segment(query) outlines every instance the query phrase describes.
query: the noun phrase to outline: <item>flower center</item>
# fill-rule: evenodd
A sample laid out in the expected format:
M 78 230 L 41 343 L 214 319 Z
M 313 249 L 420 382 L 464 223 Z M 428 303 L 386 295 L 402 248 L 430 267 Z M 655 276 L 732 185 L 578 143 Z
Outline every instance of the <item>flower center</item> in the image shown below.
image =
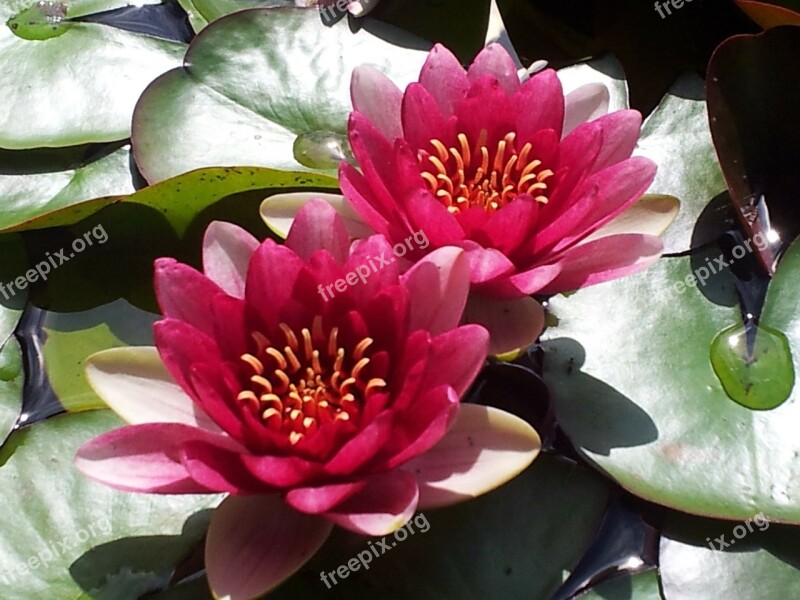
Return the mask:
M 302 328 L 298 334 L 283 322 L 279 326 L 285 343 L 273 343 L 260 332 L 251 332 L 256 348 L 254 353 L 245 353 L 240 357 L 247 371 L 254 372 L 249 378 L 250 385 L 238 394 L 237 399 L 250 410 L 272 431 L 286 433 L 292 446 L 328 423 L 356 419 L 369 395 L 387 385 L 382 378 L 369 376 L 372 369 L 370 348 L 375 340 L 369 337 L 364 338 L 347 351 L 339 342 L 338 327 L 333 327 L 326 335 L 320 316 L 315 316 L 311 329 Z
M 460 146 L 447 148 L 438 138 L 430 141 L 433 151 L 420 150 L 417 157 L 428 188 L 451 213 L 457 213 L 475 206 L 483 207 L 487 212 L 493 212 L 504 206 L 522 194 L 532 195 L 535 200 L 544 204 L 548 202 L 546 180 L 554 174 L 551 169 L 542 169 L 542 161 L 531 157 L 532 145 L 529 141 L 518 152 L 515 143 L 516 132 L 511 132 L 498 142 L 496 149 L 492 150 L 487 146 L 487 130 L 482 130 L 475 145 L 471 149 L 466 134 L 460 133 L 457 137 Z

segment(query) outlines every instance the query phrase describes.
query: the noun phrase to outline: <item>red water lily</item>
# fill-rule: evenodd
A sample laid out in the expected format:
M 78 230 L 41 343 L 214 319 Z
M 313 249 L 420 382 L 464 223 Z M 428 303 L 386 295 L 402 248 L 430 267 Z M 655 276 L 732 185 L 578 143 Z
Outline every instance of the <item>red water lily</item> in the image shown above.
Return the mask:
M 363 283 L 347 276 L 391 248 L 380 234 L 351 245 L 342 220 L 325 201 L 309 202 L 298 215 L 284 247 L 269 240 L 261 243 L 231 224 L 212 223 L 204 240 L 204 274 L 169 258 L 156 261 L 155 287 L 164 318 L 155 325 L 156 348 L 125 348 L 101 352 L 90 358 L 86 373 L 94 389 L 129 425 L 97 437 L 80 448 L 75 463 L 88 476 L 119 489 L 155 493 L 230 493 L 211 519 L 205 558 L 210 584 L 218 598 L 255 598 L 299 568 L 327 538 L 333 523 L 364 534 L 383 535 L 403 525 L 418 508 L 444 505 L 488 491 L 517 474 L 533 460 L 539 448 L 538 436 L 528 424 L 502 411 L 458 402 L 485 360 L 488 333 L 480 326 L 458 326 L 469 286 L 469 269 L 463 250 L 450 247 L 429 254 L 401 276 L 395 261 L 385 265 Z M 327 299 L 318 291 L 342 278 L 349 285 Z
M 604 232 L 603 227 L 633 204 L 645 192 L 655 176 L 656 165 L 647 158 L 630 157 L 640 134 L 641 114 L 629 109 L 600 116 L 607 108 L 607 95 L 595 86 L 578 90 L 566 98 L 554 70 L 544 70 L 521 84 L 513 60 L 499 44 L 485 47 L 466 72 L 448 50 L 438 45 L 431 51 L 418 80 L 402 92 L 377 70 L 362 66 L 354 72 L 352 87 L 354 108 L 349 125 L 349 139 L 360 170 L 343 163 L 339 180 L 345 196 L 368 226 L 395 242 L 424 227 L 433 248 L 457 244 L 468 252 L 474 290 L 494 297 L 512 298 L 535 293 L 555 293 L 593 284 L 641 270 L 657 259 L 663 249 L 659 237 L 638 233 Z

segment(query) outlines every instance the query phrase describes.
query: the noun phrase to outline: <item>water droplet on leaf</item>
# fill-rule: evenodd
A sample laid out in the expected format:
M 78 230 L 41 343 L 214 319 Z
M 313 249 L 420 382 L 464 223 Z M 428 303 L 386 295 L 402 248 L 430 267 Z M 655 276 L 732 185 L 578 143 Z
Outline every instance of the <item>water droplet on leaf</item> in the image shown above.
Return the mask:
M 337 169 L 341 161 L 346 160 L 352 161 L 346 136 L 335 132 L 316 131 L 300 134 L 296 139 L 293 146 L 294 158 L 301 164 L 307 167 L 315 169 Z
M 715 372 L 727 394 L 731 399 L 748 408 L 762 410 L 772 409 L 784 403 L 789 397 L 794 386 L 794 371 L 789 343 L 784 334 L 768 327 L 749 322 L 745 325 L 738 324 L 727 328 L 718 333 L 711 345 L 711 362 Z

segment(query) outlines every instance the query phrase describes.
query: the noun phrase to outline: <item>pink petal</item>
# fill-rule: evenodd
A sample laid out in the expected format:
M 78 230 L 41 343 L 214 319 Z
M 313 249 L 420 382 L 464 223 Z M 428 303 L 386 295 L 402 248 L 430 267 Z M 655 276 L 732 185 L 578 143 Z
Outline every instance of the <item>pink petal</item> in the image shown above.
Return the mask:
M 197 427 L 216 433 L 222 433 L 219 428 L 175 381 L 166 368 L 155 347 L 126 347 L 109 349 L 92 355 L 86 361 L 86 376 L 93 389 L 113 411 L 130 424 L 157 423 L 180 423 L 193 427 Z
M 434 97 L 424 86 L 418 83 L 412 83 L 408 87 L 403 97 L 402 107 L 403 137 L 415 151 L 422 149 L 430 153 L 434 153 L 434 148 L 430 143 L 431 139 L 448 140 L 454 133 L 453 128 L 454 124 L 453 119 L 443 115 Z
M 402 136 L 401 117 L 401 106 L 403 95 L 397 86 L 383 73 L 368 65 L 357 66 L 353 71 L 350 90 L 352 102 L 355 110 L 367 117 L 373 124 L 387 139 L 392 140 Z
M 153 328 L 155 342 L 162 361 L 171 375 L 181 388 L 191 395 L 192 391 L 190 380 L 190 373 L 193 366 L 198 363 L 203 364 L 221 364 L 223 360 L 212 336 L 199 331 L 185 322 L 173 319 L 164 319 L 154 324 Z
M 325 473 L 334 476 L 340 475 L 344 476 L 353 474 L 371 461 L 375 456 L 388 442 L 393 432 L 394 422 L 393 412 L 383 412 L 368 425 L 349 440 L 345 444 L 325 466 Z
M 465 325 L 436 336 L 431 339 L 431 352 L 428 359 L 429 366 L 426 371 L 424 381 L 421 385 L 421 389 L 434 389 L 442 385 L 448 385 L 454 389 L 458 397 L 463 396 L 483 366 L 488 352 L 489 336 L 487 331 L 480 325 Z
M 375 235 L 366 239 L 358 240 L 353 243 L 350 256 L 342 269 L 343 273 L 353 272 L 357 275 L 356 285 L 349 288 L 348 292 L 359 301 L 366 302 L 373 298 L 384 288 L 397 284 L 399 275 L 399 264 L 393 252 L 392 247 L 383 236 Z
M 206 430 L 175 423 L 148 423 L 122 427 L 92 439 L 81 447 L 76 454 L 75 465 L 83 473 L 89 477 L 117 489 L 130 491 L 169 494 L 188 493 L 207 493 L 215 490 L 195 482 L 178 458 L 181 447 L 188 442 L 201 440 L 234 448 L 240 447 L 227 436 L 210 433 Z
M 544 247 L 551 247 L 553 252 L 566 248 L 602 226 L 620 214 L 635 202 L 644 192 L 655 177 L 656 165 L 651 160 L 641 157 L 634 157 L 609 167 L 588 177 L 574 192 L 576 200 L 550 224 L 540 231 L 537 236 L 537 243 Z
M 485 245 L 493 247 L 507 256 L 514 256 L 514 252 L 530 238 L 535 230 L 539 215 L 543 205 L 527 195 L 525 195 L 516 199 L 493 214 L 485 224 L 481 233 L 486 235 L 489 239 Z M 481 241 L 476 234 L 471 238 Z
M 464 315 L 463 322 L 483 325 L 490 333 L 489 353 L 495 355 L 526 348 L 535 342 L 544 329 L 544 309 L 534 298 L 526 297 L 510 300 L 501 300 L 474 293 L 469 298 Z
M 310 514 L 322 514 L 348 499 L 356 493 L 364 489 L 367 484 L 365 480 L 346 483 L 295 488 L 286 492 L 285 501 L 298 511 Z
M 304 263 L 300 257 L 288 247 L 276 245 L 272 240 L 266 240 L 258 249 L 253 256 L 248 274 L 246 290 L 246 300 L 248 307 L 258 306 L 257 318 L 261 321 L 257 324 L 264 330 L 268 330 L 282 320 L 281 311 L 288 306 L 299 275 L 304 268 Z
M 556 277 L 562 268 L 560 263 L 556 264 L 537 266 L 510 276 L 499 278 L 476 288 L 476 292 L 500 299 L 511 300 L 537 293 Z
M 556 139 L 560 140 L 562 136 L 561 129 L 563 125 L 565 112 L 563 91 L 559 80 L 554 70 L 548 69 L 535 74 L 523 84 L 520 90 L 513 98 L 513 109 L 517 117 L 517 126 L 518 144 L 530 140 L 538 132 L 542 130 L 553 130 L 556 134 Z
M 629 159 L 639 139 L 642 120 L 641 114 L 635 110 L 620 110 L 597 119 L 597 123 L 603 127 L 603 143 L 594 167 L 595 172 Z
M 461 241 L 464 237 L 463 229 L 453 215 L 426 189 L 420 188 L 404 197 L 404 203 L 409 222 L 410 230 L 415 232 L 423 231 L 426 236 L 434 247 L 443 246 Z
M 419 508 L 431 508 L 445 506 L 484 494 L 507 482 L 528 467 L 538 454 L 541 447 L 541 441 L 535 430 L 523 420 L 496 408 L 465 403 L 460 408 L 456 421 L 441 441 L 427 452 L 405 464 L 403 468 L 416 477 L 419 485 L 420 493 Z
M 517 72 L 517 66 L 514 60 L 505 49 L 499 43 L 492 43 L 481 50 L 472 63 L 467 73 L 468 78 L 470 82 L 477 81 L 481 76 L 490 75 L 495 78 L 508 96 L 512 96 L 520 87 L 519 78 Z
M 386 535 L 400 528 L 413 516 L 418 500 L 418 490 L 416 481 L 412 475 L 403 471 L 397 470 L 381 475 L 375 476 L 367 480 L 364 489 L 335 508 L 324 516 L 341 527 L 362 535 L 379 536 Z
M 389 457 L 386 464 L 390 468 L 397 467 L 428 450 L 440 440 L 451 426 L 457 414 L 460 403 L 458 395 L 450 386 L 442 385 L 435 389 L 429 390 L 415 400 L 408 410 L 401 416 L 406 417 L 406 423 L 400 418 L 397 423 L 396 432 L 387 448 L 386 453 Z
M 542 288 L 542 293 L 555 293 L 573 290 L 635 273 L 647 268 L 655 262 L 661 255 L 663 248 L 660 238 L 648 235 L 630 234 L 622 234 L 606 237 L 572 247 L 559 257 L 558 262 L 562 268 L 561 274 Z
M 186 322 L 206 334 L 213 335 L 214 325 L 211 315 L 211 300 L 214 296 L 223 292 L 212 280 L 194 269 L 171 258 L 160 258 L 155 261 L 154 280 L 155 291 L 159 305 L 165 317 L 172 318 Z
M 385 206 L 393 201 L 384 187 L 383 193 L 385 197 L 377 199 L 378 193 L 374 191 L 365 177 L 351 165 L 347 163 L 341 163 L 339 170 L 339 183 L 347 203 L 359 217 L 367 227 L 374 232 L 386 235 L 389 230 L 389 220 L 384 216 Z
M 468 240 L 464 240 L 457 245 L 466 250 L 470 266 L 471 280 L 472 284 L 478 284 L 494 280 L 512 273 L 516 270 L 514 265 L 503 253 L 491 248 L 487 249 L 472 241 Z
M 325 519 L 302 514 L 290 508 L 276 494 L 258 496 L 228 497 L 213 513 L 206 540 L 205 563 L 209 584 L 215 598 L 230 600 L 253 600 L 274 588 L 302 567 L 319 549 L 331 533 L 332 526 Z
M 415 264 L 402 278 L 403 283 L 410 293 L 410 317 L 409 330 L 424 329 L 435 335 L 453 329 L 458 323 L 465 306 L 470 284 L 470 271 L 468 258 L 461 248 L 447 246 L 434 251 Z
M 215 444 L 201 442 L 186 444 L 183 450 L 183 461 L 192 477 L 206 485 L 233 493 L 248 493 L 269 488 L 278 490 L 306 484 L 311 477 L 318 474 L 320 470 L 319 466 L 296 456 L 259 456 L 237 451 L 230 451 Z
M 592 83 L 581 86 L 565 96 L 565 113 L 562 137 L 564 137 L 574 130 L 580 124 L 594 120 L 606 114 L 608 110 L 610 99 L 608 88 L 604 85 L 599 83 Z
M 243 298 L 248 264 L 259 243 L 249 232 L 231 223 L 219 221 L 214 221 L 207 227 L 203 241 L 203 265 L 205 275 L 220 287 L 225 292 L 237 298 Z
M 349 247 L 349 237 L 342 220 L 332 206 L 322 199 L 315 198 L 308 201 L 298 212 L 288 236 L 285 241 L 285 245 L 295 251 L 302 260 L 307 260 L 311 255 L 320 250 L 327 250 L 340 265 L 347 259 Z
M 431 94 L 435 99 L 444 115 L 452 115 L 457 104 L 466 97 L 469 86 L 469 81 L 465 72 L 459 61 L 447 48 L 440 44 L 436 44 L 430 52 L 420 74 L 419 81 Z

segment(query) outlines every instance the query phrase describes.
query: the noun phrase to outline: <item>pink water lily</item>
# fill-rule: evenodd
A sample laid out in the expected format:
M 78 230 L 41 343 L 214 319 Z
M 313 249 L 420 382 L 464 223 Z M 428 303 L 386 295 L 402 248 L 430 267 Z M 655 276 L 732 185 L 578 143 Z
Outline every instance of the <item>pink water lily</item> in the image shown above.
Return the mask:
M 655 177 L 656 165 L 647 158 L 630 157 L 640 134 L 641 116 L 636 110 L 624 110 L 601 116 L 605 96 L 585 89 L 566 99 L 555 71 L 543 70 L 521 84 L 512 58 L 500 45 L 490 45 L 478 55 L 467 72 L 444 46 L 433 48 L 417 82 L 402 93 L 377 70 L 364 66 L 354 72 L 352 90 L 355 110 L 350 117 L 349 137 L 360 171 L 345 163 L 341 166 L 340 181 L 344 194 L 365 222 L 393 242 L 424 226 L 433 248 L 455 244 L 468 251 L 475 290 L 494 297 L 511 298 L 529 294 L 567 291 L 641 270 L 658 258 L 663 247 L 658 236 L 622 233 L 603 235 L 602 228 L 640 198 Z
M 214 222 L 205 233 L 202 273 L 169 258 L 156 261 L 155 287 L 164 318 L 155 325 L 156 348 L 117 348 L 91 356 L 86 373 L 94 389 L 129 425 L 97 437 L 79 449 L 75 465 L 88 476 L 118 489 L 162 494 L 224 492 L 229 494 L 212 518 L 206 545 L 206 568 L 214 595 L 234 600 L 254 598 L 271 589 L 303 565 L 326 539 L 334 524 L 367 535 L 384 535 L 402 526 L 417 509 L 450 504 L 489 491 L 521 472 L 535 458 L 541 444 L 536 433 L 526 422 L 494 408 L 460 404 L 460 399 L 485 361 L 488 333 L 478 325 L 458 326 L 469 288 L 469 266 L 463 250 L 449 246 L 430 253 L 401 276 L 395 262 L 326 300 L 318 291 L 390 249 L 384 236 L 375 235 L 351 245 L 342 220 L 326 202 L 309 202 L 298 214 L 284 246 L 268 240 L 260 244 L 240 227 Z
M 349 139 L 359 168 L 342 162 L 339 182 L 348 206 L 343 210 L 354 230 L 366 226 L 395 244 L 422 229 L 432 243 L 410 255 L 412 260 L 443 246 L 455 245 L 466 250 L 471 272 L 471 319 L 491 327 L 494 350 L 537 337 L 543 321 L 531 311 L 527 319 L 506 319 L 508 312 L 521 312 L 516 300 L 529 295 L 564 292 L 636 272 L 650 266 L 662 253 L 663 212 L 634 206 L 653 180 L 657 166 L 647 158 L 631 156 L 640 134 L 641 116 L 636 110 L 622 110 L 607 114 L 609 95 L 604 85 L 589 84 L 565 96 L 555 71 L 543 70 L 521 84 L 513 58 L 499 44 L 488 45 L 466 71 L 441 44 L 432 49 L 417 81 L 402 92 L 383 73 L 364 65 L 353 72 L 351 91 L 354 109 L 349 122 Z M 281 215 L 288 217 L 286 196 L 267 201 L 262 211 L 271 227 L 281 229 Z M 678 208 L 674 202 L 669 210 L 673 217 Z

